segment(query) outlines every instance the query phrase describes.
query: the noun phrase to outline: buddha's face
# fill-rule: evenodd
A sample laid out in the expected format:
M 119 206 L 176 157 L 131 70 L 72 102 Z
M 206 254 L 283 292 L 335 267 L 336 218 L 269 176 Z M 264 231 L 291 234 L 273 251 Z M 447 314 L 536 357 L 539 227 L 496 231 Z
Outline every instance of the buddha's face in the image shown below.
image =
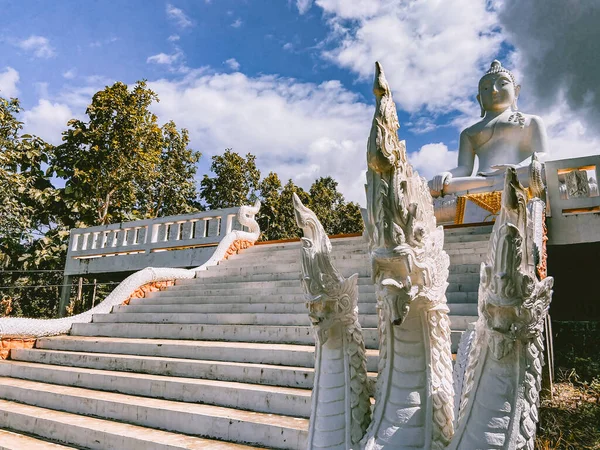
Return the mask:
M 477 98 L 484 110 L 489 111 L 500 112 L 505 110 L 513 104 L 519 92 L 519 86 L 515 86 L 508 74 L 499 71 L 499 73 L 489 74 L 485 75 L 480 81 L 479 86 L 479 94 Z

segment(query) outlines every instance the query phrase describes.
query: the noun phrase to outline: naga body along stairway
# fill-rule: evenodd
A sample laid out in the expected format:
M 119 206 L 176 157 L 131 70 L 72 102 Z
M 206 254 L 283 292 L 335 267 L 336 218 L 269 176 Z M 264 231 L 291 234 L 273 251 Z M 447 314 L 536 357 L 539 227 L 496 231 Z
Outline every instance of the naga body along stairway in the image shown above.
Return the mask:
M 313 378 L 313 337 L 300 284 L 300 242 L 257 245 L 206 271 L 199 272 L 197 278 L 178 282 L 168 289 L 114 308 L 111 314 L 94 315 L 92 323 L 73 325 L 70 335 L 39 339 L 34 349 L 12 350 L 11 359 L 0 363 L 0 427 L 24 435 L 6 434 L 6 442 L 29 438 L 42 448 L 142 449 L 237 449 L 257 447 L 292 449 L 305 449 Z M 451 259 L 448 293 L 454 350 L 466 325 L 476 319 L 479 266 L 486 253 L 491 226 L 447 228 L 445 248 Z M 335 265 L 346 276 L 359 272 L 359 312 L 368 351 L 368 368 L 374 378 L 377 365 L 377 319 L 375 293 L 370 278 L 370 263 L 367 247 L 362 237 L 332 239 Z M 3 445 L 0 433 L 0 448 L 20 448 Z

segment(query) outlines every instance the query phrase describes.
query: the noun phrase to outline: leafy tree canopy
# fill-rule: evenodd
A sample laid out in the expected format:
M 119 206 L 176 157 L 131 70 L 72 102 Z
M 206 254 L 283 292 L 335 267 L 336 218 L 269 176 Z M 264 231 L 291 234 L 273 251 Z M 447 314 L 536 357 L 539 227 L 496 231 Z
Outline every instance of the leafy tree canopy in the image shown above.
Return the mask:
M 206 204 L 208 209 L 218 209 L 241 206 L 256 199 L 256 192 L 259 187 L 260 173 L 255 164 L 256 157 L 249 153 L 244 157 L 227 148 L 222 155 L 216 155 L 212 157 L 211 170 L 215 176 L 204 175 L 201 182 L 200 193 L 201 198 Z
M 149 109 L 153 102 L 159 101 L 157 95 L 148 88 L 145 81 L 138 81 L 131 90 L 124 83 L 118 82 L 96 93 L 86 111 L 88 121 L 74 119 L 68 122 L 69 129 L 63 133 L 63 144 L 57 147 L 51 167 L 57 176 L 66 180 L 62 192 L 70 214 L 69 226 L 104 224 L 179 212 L 186 212 L 195 206 L 194 201 L 196 196 L 194 178 L 200 154 L 187 148 L 189 141 L 187 130 L 178 131 L 174 123 L 170 122 L 160 128 L 157 122 L 157 118 Z
M 173 121 L 158 127 L 156 116 L 149 111 L 149 106 L 158 99 L 142 80 L 130 90 L 124 83 L 116 83 L 95 94 L 86 112 L 87 121 L 72 119 L 63 135 L 63 144 L 55 148 L 34 136 L 22 134 L 22 123 L 17 119 L 21 108 L 17 99 L 0 99 L 0 265 L 4 270 L 0 275 L 0 299 L 5 313 L 38 317 L 53 316 L 56 312 L 70 228 L 190 212 L 199 208 L 195 180 L 196 166 L 201 154 L 188 148 L 189 138 L 187 130 L 178 130 Z M 53 176 L 64 179 L 64 187 L 55 188 Z

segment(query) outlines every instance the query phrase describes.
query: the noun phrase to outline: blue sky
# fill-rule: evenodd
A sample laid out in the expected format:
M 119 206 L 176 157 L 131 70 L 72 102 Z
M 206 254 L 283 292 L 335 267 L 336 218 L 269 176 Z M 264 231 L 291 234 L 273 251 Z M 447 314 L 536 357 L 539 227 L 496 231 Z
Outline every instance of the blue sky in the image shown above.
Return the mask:
M 401 139 L 406 139 L 413 163 L 427 177 L 454 166 L 459 130 L 478 118 L 479 109 L 474 100 L 477 82 L 493 58 L 499 58 L 521 78 L 540 80 L 530 59 L 540 53 L 530 45 L 520 48 L 524 32 L 536 33 L 534 28 L 514 25 L 520 20 L 511 10 L 513 1 L 441 0 L 226 0 L 32 1 L 4 1 L 0 3 L 5 19 L 0 37 L 0 96 L 19 96 L 25 110 L 23 114 L 26 129 L 54 143 L 60 143 L 60 134 L 71 117 L 81 117 L 94 92 L 118 80 L 130 84 L 145 78 L 162 100 L 154 109 L 162 123 L 171 119 L 190 130 L 192 147 L 203 152 L 198 174 L 207 172 L 211 156 L 229 147 L 241 153 L 253 152 L 264 175 L 273 170 L 307 188 L 317 176 L 333 175 L 347 198 L 363 203 L 364 151 L 373 110 L 371 87 L 374 61 L 381 59 L 399 109 Z M 549 100 L 530 85 L 524 84 L 521 104 L 546 118 L 549 132 L 559 150 L 576 142 L 579 153 L 589 153 L 598 147 L 596 130 L 586 122 L 580 106 L 568 101 L 568 94 Z M 560 89 L 569 94 L 566 74 Z

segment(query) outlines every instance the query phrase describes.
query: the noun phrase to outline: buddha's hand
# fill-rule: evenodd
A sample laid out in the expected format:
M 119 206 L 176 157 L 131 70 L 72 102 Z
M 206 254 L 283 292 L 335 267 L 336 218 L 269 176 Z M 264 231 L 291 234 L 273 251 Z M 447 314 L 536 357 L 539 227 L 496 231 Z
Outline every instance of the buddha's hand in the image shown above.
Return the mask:
M 449 183 L 452 178 L 452 174 L 449 172 L 443 172 L 440 174 L 435 176 L 430 182 L 430 187 L 431 191 L 442 193 L 445 186 L 449 184 Z
M 490 166 L 490 169 L 494 169 L 492 170 L 483 172 L 479 172 L 480 175 L 485 176 L 490 176 L 504 174 L 508 168 L 518 169 L 519 165 L 513 164 L 497 164 L 499 165 L 494 165 Z

